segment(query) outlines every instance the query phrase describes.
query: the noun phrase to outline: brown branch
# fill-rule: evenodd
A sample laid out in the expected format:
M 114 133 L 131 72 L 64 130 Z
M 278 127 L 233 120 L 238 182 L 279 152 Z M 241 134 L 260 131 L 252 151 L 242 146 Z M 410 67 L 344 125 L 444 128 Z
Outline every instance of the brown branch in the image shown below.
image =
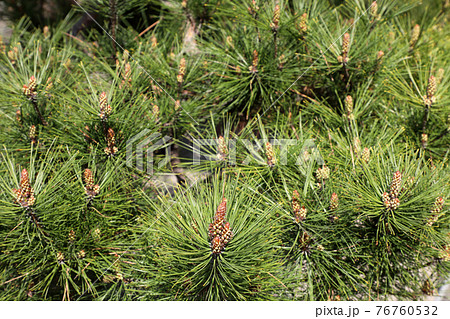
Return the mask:
M 47 126 L 48 124 L 47 122 L 42 115 L 38 107 L 37 102 L 33 97 L 31 101 L 36 113 L 38 116 L 41 122 L 44 126 Z
M 287 289 L 287 288 L 279 279 L 274 276 L 269 272 L 267 272 L 268 274 L 280 283 L 283 287 Z
M 277 58 L 277 48 L 278 50 L 277 45 L 277 31 L 275 31 L 273 32 L 274 44 L 274 57 L 276 61 Z
M 299 92 L 298 90 L 294 89 L 291 88 L 290 90 L 298 95 L 302 96 L 300 97 L 306 98 L 318 104 L 320 104 L 319 101 L 316 100 L 306 95 Z
M 157 21 L 148 27 L 137 36 L 133 39 L 136 40 L 147 32 L 155 26 L 161 21 L 159 20 Z
M 5 238 L 5 240 L 6 240 L 10 233 L 13 231 L 23 223 L 23 221 L 22 221 L 17 225 L 9 232 Z
M 40 267 L 38 268 L 37 268 L 27 273 L 11 279 L 5 282 L 1 283 L 0 282 L 0 286 L 4 285 L 8 283 L 21 278 L 27 276 L 33 272 L 39 269 L 40 268 L 42 268 Z
M 429 109 L 431 105 L 426 104 L 425 107 L 424 115 L 423 119 L 422 128 L 422 133 L 425 134 L 426 132 L 426 128 L 429 115 Z

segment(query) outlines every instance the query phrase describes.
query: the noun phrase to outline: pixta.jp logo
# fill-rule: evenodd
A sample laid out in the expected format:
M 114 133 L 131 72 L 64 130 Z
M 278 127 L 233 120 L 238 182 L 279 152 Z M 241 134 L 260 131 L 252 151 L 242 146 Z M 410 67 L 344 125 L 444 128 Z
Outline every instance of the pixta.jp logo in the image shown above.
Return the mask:
M 169 143 L 172 139 L 168 136 L 163 136 L 159 133 L 153 133 L 148 129 L 144 129 L 144 130 L 127 140 L 126 145 L 126 164 L 128 167 L 132 167 L 140 171 L 145 171 L 148 175 L 153 175 L 154 168 L 162 168 L 170 162 L 170 147 Z M 156 153 L 158 150 L 158 159 L 156 162 Z

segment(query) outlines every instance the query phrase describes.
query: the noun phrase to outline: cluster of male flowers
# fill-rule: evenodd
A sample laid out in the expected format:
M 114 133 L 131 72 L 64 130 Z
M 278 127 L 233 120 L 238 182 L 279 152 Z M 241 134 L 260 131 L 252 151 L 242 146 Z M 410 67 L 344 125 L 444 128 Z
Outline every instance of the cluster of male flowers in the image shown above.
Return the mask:
M 35 76 L 31 76 L 28 81 L 28 84 L 23 85 L 22 92 L 26 98 L 30 101 L 34 109 L 42 124 L 45 126 L 48 124 L 44 118 L 39 108 L 38 103 L 38 95 L 37 86 L 38 88 L 37 80 Z M 53 86 L 52 78 L 50 76 L 46 83 L 42 87 L 41 93 L 49 98 L 50 96 L 49 92 Z M 35 144 L 37 140 L 36 131 L 36 125 L 31 125 L 29 132 L 29 137 L 32 143 Z M 16 118 L 20 125 L 22 125 L 22 120 L 21 118 L 22 114 L 19 108 L 16 113 Z
M 324 188 L 325 183 L 330 177 L 330 169 L 329 167 L 324 165 L 322 168 L 318 168 L 316 171 L 316 177 L 317 181 L 316 186 L 320 189 Z M 330 199 L 329 210 L 331 212 L 335 211 L 338 208 L 339 204 L 339 199 L 337 193 L 333 192 Z M 338 215 L 332 214 L 330 217 L 330 221 L 334 222 L 335 221 L 339 219 Z
M 32 206 L 35 202 L 34 191 L 30 184 L 28 172 L 25 168 L 21 171 L 20 182 L 20 188 L 18 189 L 14 189 L 12 190 L 15 195 L 15 199 L 17 203 L 18 203 L 23 207 L 28 207 Z
M 291 203 L 292 209 L 294 216 L 294 222 L 298 224 L 302 223 L 306 219 L 308 211 L 304 205 L 301 205 L 300 195 L 296 189 L 293 192 Z M 325 165 L 317 169 L 315 173 L 317 182 L 316 185 L 319 189 L 322 189 L 324 185 L 326 180 L 330 179 L 330 168 Z M 300 248 L 307 252 L 309 249 L 309 245 L 312 240 L 308 233 L 305 230 L 299 238 Z M 333 192 L 330 198 L 329 207 L 329 211 L 331 212 L 335 211 L 339 206 L 339 199 L 337 194 Z M 340 218 L 333 213 L 332 213 L 329 218 L 331 222 L 334 222 Z M 318 244 L 317 249 L 321 251 L 324 250 L 324 246 Z M 308 158 L 309 154 L 303 154 Z
M 308 212 L 305 206 L 301 205 L 300 200 L 300 196 L 297 190 L 294 189 L 292 199 L 292 208 L 294 215 L 294 219 L 295 223 L 299 224 L 305 220 Z M 299 248 L 306 253 L 310 252 L 309 251 L 309 247 L 312 241 L 311 237 L 307 231 L 303 231 L 301 236 L 299 238 Z M 323 245 L 319 244 L 316 248 L 320 251 L 323 251 L 324 249 Z M 332 199 L 333 201 L 337 200 L 337 196 L 336 199 Z M 337 205 L 337 202 L 334 203 Z
M 90 204 L 94 197 L 98 195 L 100 191 L 100 187 L 98 184 L 94 184 L 93 172 L 88 168 L 84 170 L 83 175 L 84 184 L 85 184 L 84 188 L 88 204 Z M 61 264 L 65 263 L 65 257 L 62 252 L 58 252 L 56 256 L 57 262 Z M 76 239 L 76 234 L 74 230 L 70 230 L 68 236 L 69 243 L 73 243 Z M 85 250 L 81 248 L 81 250 L 77 252 L 77 259 L 81 259 L 85 258 L 86 254 Z M 93 232 L 93 237 L 99 240 L 100 236 L 100 229 L 96 228 Z
M 437 79 L 435 76 L 431 75 L 428 80 L 427 89 L 426 95 L 423 96 L 423 101 L 425 106 L 424 117 L 422 127 L 421 143 L 423 148 L 427 148 L 428 142 L 427 123 L 430 109 L 437 99 L 435 95 L 436 95 L 437 91 L 437 86 L 441 81 L 444 74 L 444 69 L 438 69 Z
M 111 105 L 108 102 L 108 98 L 106 92 L 102 92 L 99 97 L 99 111 L 98 115 L 100 119 L 104 124 L 104 128 L 106 136 L 106 141 L 107 145 L 104 150 L 105 154 L 108 156 L 114 156 L 118 152 L 118 148 L 116 145 L 116 138 L 114 130 L 110 127 L 106 130 L 106 124 L 110 115 L 111 115 L 112 111 Z M 123 55 L 122 63 L 116 60 L 116 66 L 117 70 L 120 70 L 122 80 L 118 87 L 121 89 L 130 88 L 132 85 L 132 74 L 131 65 L 128 61 L 129 53 L 126 49 Z M 158 108 L 155 105 L 154 110 L 155 113 L 155 107 Z
M 264 148 L 266 159 L 266 163 L 270 168 L 274 167 L 277 163 L 277 159 L 272 145 L 270 142 L 266 142 L 265 145 L 265 150 Z M 217 158 L 221 161 L 226 161 L 228 155 L 228 151 L 227 144 L 223 136 L 219 136 L 218 141 L 218 149 Z
M 395 211 L 399 206 L 400 204 L 399 196 L 401 191 L 402 174 L 399 172 L 401 171 L 396 171 L 393 175 L 392 182 L 391 180 L 390 192 L 384 192 L 382 196 L 383 203 L 387 210 Z
M 231 230 L 230 223 L 226 221 L 226 205 L 227 201 L 225 196 L 222 201 L 219 205 L 216 212 L 213 222 L 209 224 L 209 236 L 211 248 L 212 253 L 216 256 L 222 253 L 229 242 L 232 238 L 233 234 Z
M 22 169 L 20 176 L 20 185 L 19 189 L 12 189 L 15 198 L 15 202 L 19 204 L 22 207 L 28 210 L 31 217 L 38 227 L 42 227 L 39 222 L 38 218 L 35 213 L 31 208 L 35 203 L 34 189 L 31 186 L 29 175 L 27 169 Z M 86 194 L 88 203 L 92 201 L 95 196 L 99 194 L 100 190 L 100 186 L 94 183 L 93 173 L 90 169 L 86 169 L 83 173 L 83 177 L 85 185 L 84 189 Z M 56 258 L 58 263 L 61 264 L 65 262 L 65 258 L 63 252 L 57 252 Z M 68 239 L 71 243 L 75 241 L 76 237 L 75 231 L 71 230 L 68 235 Z M 86 256 L 85 250 L 80 250 L 77 254 L 77 258 L 82 259 Z M 100 238 L 100 231 L 98 228 L 94 230 L 93 234 L 95 238 Z
M 106 122 L 111 113 L 111 106 L 112 105 L 108 104 L 106 92 L 102 92 L 99 97 L 99 109 L 100 111 L 98 115 L 103 123 L 107 123 Z M 104 150 L 105 154 L 109 156 L 111 156 L 115 155 L 118 151 L 118 149 L 116 145 L 115 133 L 113 129 L 109 127 L 106 131 L 106 139 L 107 145 Z
M 402 173 L 399 171 L 394 172 L 392 179 L 389 192 L 384 192 L 382 196 L 382 200 L 385 207 L 388 211 L 389 210 L 393 211 L 399 208 L 401 202 L 399 198 L 402 193 L 404 193 L 413 186 L 414 182 L 414 178 L 412 177 L 408 178 L 402 188 Z M 438 219 L 442 210 L 443 210 L 444 200 L 442 196 L 437 197 L 433 206 L 430 212 L 430 216 L 425 223 L 430 226 L 434 224 Z
M 443 247 L 443 248 L 438 251 L 438 259 L 442 260 L 442 261 L 446 262 L 450 261 L 450 232 L 448 233 L 447 234 L 446 243 Z

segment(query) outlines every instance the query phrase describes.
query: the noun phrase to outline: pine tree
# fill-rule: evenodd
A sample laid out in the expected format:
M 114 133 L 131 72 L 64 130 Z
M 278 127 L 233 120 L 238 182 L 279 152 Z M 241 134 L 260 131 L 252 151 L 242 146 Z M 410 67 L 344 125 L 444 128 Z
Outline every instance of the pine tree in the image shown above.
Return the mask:
M 0 300 L 351 300 L 422 299 L 444 283 L 450 271 L 449 186 L 449 60 L 449 7 L 442 1 L 391 0 L 307 1 L 263 0 L 227 1 L 171 0 L 83 1 L 63 20 L 47 27 L 25 17 L 15 22 L 12 38 L 0 42 Z M 75 32 L 70 32 L 82 15 L 90 15 L 95 21 Z

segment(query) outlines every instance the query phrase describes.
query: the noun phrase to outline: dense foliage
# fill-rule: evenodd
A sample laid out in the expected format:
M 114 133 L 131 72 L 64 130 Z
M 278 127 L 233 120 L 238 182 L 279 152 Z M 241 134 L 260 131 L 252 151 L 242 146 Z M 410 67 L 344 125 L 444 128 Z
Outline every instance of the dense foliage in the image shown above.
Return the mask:
M 449 186 L 450 114 L 449 1 L 383 0 L 378 1 L 260 0 L 146 0 L 79 0 L 65 18 L 48 26 L 25 17 L 15 22 L 12 37 L 0 42 L 0 300 L 350 300 L 419 299 L 435 293 L 448 277 L 450 269 Z

